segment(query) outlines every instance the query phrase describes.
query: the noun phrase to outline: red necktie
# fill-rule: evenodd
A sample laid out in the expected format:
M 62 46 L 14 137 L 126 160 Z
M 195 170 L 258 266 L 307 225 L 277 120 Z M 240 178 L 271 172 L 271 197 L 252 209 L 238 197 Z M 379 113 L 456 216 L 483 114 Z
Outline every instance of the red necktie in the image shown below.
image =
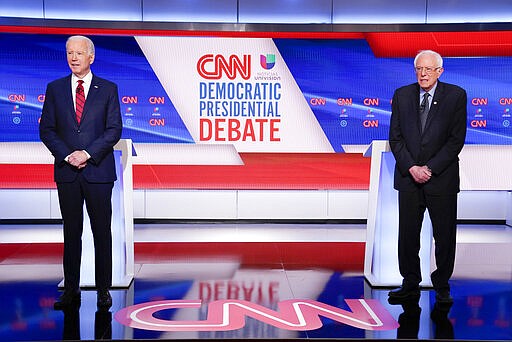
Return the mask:
M 80 124 L 81 119 L 83 111 L 83 109 L 85 101 L 85 97 L 83 85 L 84 81 L 82 80 L 78 80 L 78 84 L 76 90 L 76 118 L 78 123 Z

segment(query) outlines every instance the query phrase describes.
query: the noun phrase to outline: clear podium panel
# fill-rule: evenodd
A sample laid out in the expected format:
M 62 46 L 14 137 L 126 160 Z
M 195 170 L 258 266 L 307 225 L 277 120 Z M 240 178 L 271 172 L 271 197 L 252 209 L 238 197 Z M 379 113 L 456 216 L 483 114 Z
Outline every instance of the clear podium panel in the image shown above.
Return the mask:
M 133 188 L 132 165 L 132 142 L 128 139 L 122 139 L 114 146 L 114 155 L 116 163 L 116 168 L 117 180 L 114 184 L 112 195 L 112 222 L 111 226 L 112 240 L 112 288 L 128 288 L 132 281 L 134 276 L 134 251 L 133 228 Z M 84 226 L 82 238 L 82 249 L 80 283 L 80 287 L 85 288 L 95 288 L 95 266 L 94 243 L 88 214 L 84 204 Z M 59 284 L 60 288 L 64 286 L 64 280 Z
M 395 160 L 391 152 L 387 141 L 374 141 L 364 156 L 371 156 L 370 181 L 366 243 L 364 273 L 366 279 L 373 286 L 401 286 L 402 280 L 398 266 L 398 193 L 393 187 L 393 180 Z M 431 264 L 432 228 L 428 213 L 426 211 L 422 227 L 420 255 L 422 279 L 421 286 L 428 287 L 432 286 L 430 278 Z

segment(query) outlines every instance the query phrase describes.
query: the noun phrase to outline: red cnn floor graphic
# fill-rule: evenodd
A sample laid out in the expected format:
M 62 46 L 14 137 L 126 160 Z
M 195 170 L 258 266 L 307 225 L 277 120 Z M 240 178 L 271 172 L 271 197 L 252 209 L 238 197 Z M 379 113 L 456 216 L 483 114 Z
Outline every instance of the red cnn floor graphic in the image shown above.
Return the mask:
M 136 226 L 135 231 L 145 230 L 142 236 L 158 238 L 169 242 L 135 241 L 135 277 L 129 288 L 112 288 L 113 306 L 107 311 L 96 309 L 96 291 L 83 289 L 81 307 L 62 311 L 53 311 L 53 304 L 59 295 L 58 284 L 62 279 L 62 243 L 0 243 L 0 341 L 118 340 L 259 340 L 393 340 L 398 339 L 423 340 L 512 340 L 512 281 L 507 274 L 478 276 L 488 271 L 484 266 L 472 263 L 470 276 L 464 269 L 466 262 L 459 260 L 452 282 L 453 306 L 441 307 L 436 303 L 434 290 L 422 289 L 420 299 L 394 306 L 387 301 L 388 289 L 371 287 L 364 279 L 363 272 L 365 243 L 361 241 L 340 241 L 216 242 L 170 241 L 177 231 L 170 229 L 166 236 L 164 226 L 154 230 L 150 225 Z M 491 227 L 503 240 L 512 241 L 509 227 Z M 1 226 L 3 233 L 24 228 Z M 210 223 L 203 234 L 216 234 Z M 316 229 L 307 225 L 299 225 L 297 229 Z M 463 228 L 463 239 L 466 230 L 473 234 L 474 228 Z M 267 232 L 280 229 L 278 224 L 271 227 Z M 459 248 L 462 254 L 467 252 L 463 243 Z M 189 229 L 198 229 L 198 223 L 190 225 Z M 179 229 L 187 229 L 187 225 L 181 223 Z M 44 227 L 29 227 L 33 229 L 49 229 Z M 260 229 L 251 223 L 251 229 Z

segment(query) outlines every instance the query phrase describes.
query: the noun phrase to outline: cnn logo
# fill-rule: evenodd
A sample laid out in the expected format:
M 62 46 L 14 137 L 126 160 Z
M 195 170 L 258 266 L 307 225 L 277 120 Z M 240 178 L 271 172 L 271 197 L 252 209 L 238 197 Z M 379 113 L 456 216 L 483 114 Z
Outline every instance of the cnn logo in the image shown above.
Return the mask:
M 230 80 L 234 80 L 237 76 L 238 73 L 243 79 L 248 80 L 251 75 L 251 55 L 245 55 L 241 58 L 235 55 L 231 55 L 228 59 L 221 55 L 206 54 L 202 56 L 197 63 L 197 70 L 200 76 L 206 79 L 215 80 L 221 79 L 225 74 Z

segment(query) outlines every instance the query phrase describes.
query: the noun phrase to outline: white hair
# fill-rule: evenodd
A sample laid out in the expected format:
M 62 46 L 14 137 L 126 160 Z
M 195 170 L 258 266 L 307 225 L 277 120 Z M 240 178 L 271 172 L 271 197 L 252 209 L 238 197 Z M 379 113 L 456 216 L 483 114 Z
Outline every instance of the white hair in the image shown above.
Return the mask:
M 437 64 L 436 67 L 443 67 L 443 60 L 440 54 L 432 50 L 421 50 L 416 56 L 414 60 L 414 66 L 416 66 L 417 61 L 419 58 L 420 57 L 424 55 L 429 55 L 434 57 L 436 61 Z
M 85 41 L 87 44 L 88 50 L 87 52 L 92 55 L 96 54 L 95 53 L 95 48 L 93 43 L 92 40 L 87 37 L 80 35 L 74 35 L 76 36 L 71 36 L 67 39 L 66 44 L 66 49 L 67 47 L 69 42 L 78 40 L 81 41 Z

